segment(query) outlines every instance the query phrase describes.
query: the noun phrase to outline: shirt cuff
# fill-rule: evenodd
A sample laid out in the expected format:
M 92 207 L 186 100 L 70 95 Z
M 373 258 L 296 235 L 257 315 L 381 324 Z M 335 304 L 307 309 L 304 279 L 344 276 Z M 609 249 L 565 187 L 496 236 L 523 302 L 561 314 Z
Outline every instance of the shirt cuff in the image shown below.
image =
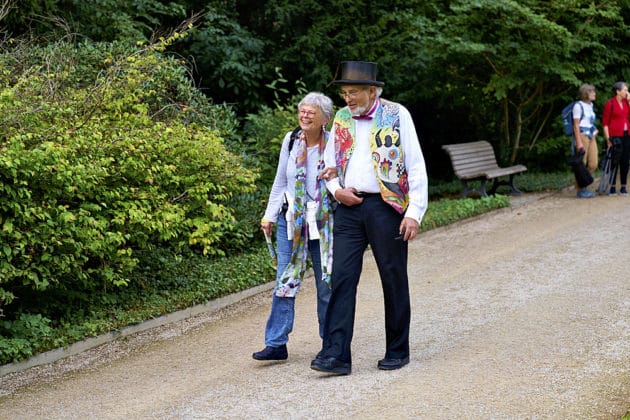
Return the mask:
M 420 224 L 421 222 L 422 217 L 422 213 L 420 209 L 418 207 L 410 205 L 407 209 L 404 215 L 404 217 L 408 217 L 413 219 Z
M 338 201 L 335 196 L 336 191 L 337 191 L 341 188 L 338 177 L 333 179 L 334 180 L 326 181 L 326 186 L 329 191 L 334 198 Z

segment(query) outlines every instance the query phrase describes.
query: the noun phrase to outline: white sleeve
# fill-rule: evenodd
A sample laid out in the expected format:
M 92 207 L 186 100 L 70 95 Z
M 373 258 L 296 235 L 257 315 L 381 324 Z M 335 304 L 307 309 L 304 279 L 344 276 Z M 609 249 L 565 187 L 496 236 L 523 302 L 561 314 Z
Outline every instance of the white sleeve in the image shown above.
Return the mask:
M 282 144 L 275 177 L 270 193 L 266 209 L 263 218 L 264 219 L 275 223 L 284 201 L 284 194 L 287 188 L 287 165 L 290 152 L 289 147 L 291 132 L 288 132 L 285 136 Z
M 401 106 L 399 111 L 401 126 L 401 144 L 403 151 L 406 171 L 407 171 L 409 187 L 409 205 L 405 213 L 405 217 L 409 217 L 414 219 L 420 223 L 427 209 L 428 203 L 428 180 L 425 163 L 423 155 L 413 121 L 410 114 L 407 109 Z

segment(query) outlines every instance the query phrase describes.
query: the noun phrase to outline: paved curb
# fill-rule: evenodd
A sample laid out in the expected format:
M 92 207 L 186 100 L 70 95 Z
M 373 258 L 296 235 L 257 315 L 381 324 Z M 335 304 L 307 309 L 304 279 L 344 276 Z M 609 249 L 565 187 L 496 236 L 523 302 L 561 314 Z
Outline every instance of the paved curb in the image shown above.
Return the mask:
M 165 315 L 98 336 L 75 343 L 65 348 L 60 348 L 36 355 L 24 361 L 0 366 L 0 377 L 8 374 L 25 370 L 33 367 L 51 363 L 70 356 L 78 354 L 98 346 L 111 342 L 120 338 L 148 330 L 153 328 L 180 321 L 202 314 L 216 311 L 244 299 L 274 288 L 275 280 L 255 287 L 198 305 Z

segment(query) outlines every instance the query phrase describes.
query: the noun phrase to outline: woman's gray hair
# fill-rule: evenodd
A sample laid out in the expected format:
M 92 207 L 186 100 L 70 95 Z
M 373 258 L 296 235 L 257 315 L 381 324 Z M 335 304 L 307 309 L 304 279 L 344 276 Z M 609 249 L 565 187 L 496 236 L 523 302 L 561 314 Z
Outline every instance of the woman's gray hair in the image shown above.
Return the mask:
M 623 88 L 627 86 L 627 84 L 626 83 L 622 81 L 619 81 L 613 84 L 613 94 L 616 95 L 618 91 L 622 90 Z
M 328 121 L 332 118 L 333 114 L 333 103 L 332 99 L 325 95 L 319 92 L 310 92 L 300 101 L 298 105 L 298 110 L 304 105 L 318 106 L 320 109 Z
M 585 101 L 589 99 L 590 93 L 595 91 L 595 89 L 594 85 L 585 83 L 580 86 L 579 91 L 579 99 L 583 101 Z

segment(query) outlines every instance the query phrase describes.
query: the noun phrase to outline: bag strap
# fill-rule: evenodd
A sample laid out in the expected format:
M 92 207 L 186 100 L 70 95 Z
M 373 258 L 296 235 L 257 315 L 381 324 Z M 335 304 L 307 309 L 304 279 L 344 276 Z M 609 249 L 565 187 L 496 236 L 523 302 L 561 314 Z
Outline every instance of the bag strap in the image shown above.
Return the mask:
M 296 139 L 297 139 L 299 133 L 301 129 L 301 127 L 299 126 L 293 130 L 290 137 L 289 148 L 289 152 L 291 152 Z

